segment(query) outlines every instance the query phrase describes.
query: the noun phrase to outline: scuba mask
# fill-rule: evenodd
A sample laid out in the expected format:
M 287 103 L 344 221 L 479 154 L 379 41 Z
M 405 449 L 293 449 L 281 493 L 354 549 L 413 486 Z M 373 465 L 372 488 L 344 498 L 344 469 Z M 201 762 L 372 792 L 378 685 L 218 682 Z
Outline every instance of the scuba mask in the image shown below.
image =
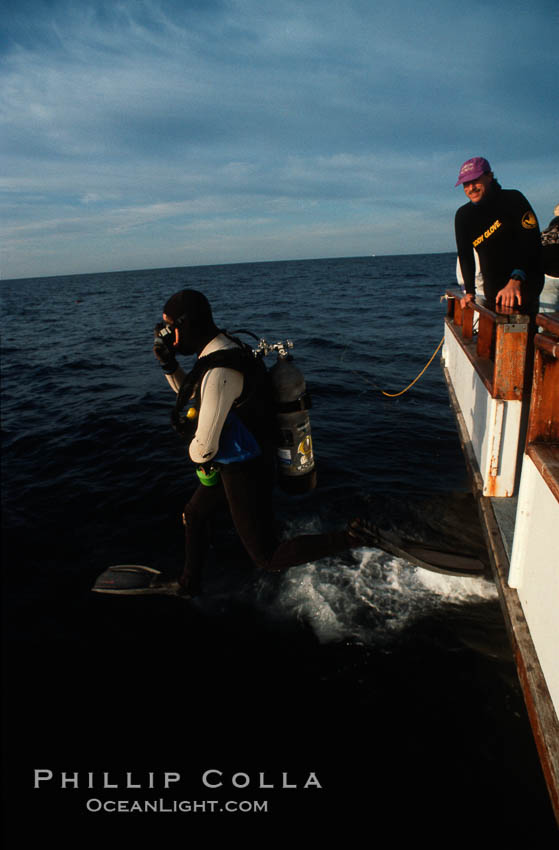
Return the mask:
M 174 349 L 178 343 L 178 329 L 167 323 L 162 322 L 157 324 L 155 328 L 157 343 L 159 345 L 163 345 L 170 353 L 174 354 Z
M 159 338 L 163 343 L 170 353 L 175 354 L 191 355 L 197 353 L 194 341 L 189 341 L 189 324 L 184 321 L 188 318 L 184 313 L 176 319 L 172 319 L 164 314 L 165 322 L 159 323 L 156 327 L 158 330 L 157 334 Z
M 168 331 L 173 335 L 172 344 L 174 352 L 184 355 L 192 355 L 198 353 L 198 341 L 185 312 L 177 318 L 167 323 Z

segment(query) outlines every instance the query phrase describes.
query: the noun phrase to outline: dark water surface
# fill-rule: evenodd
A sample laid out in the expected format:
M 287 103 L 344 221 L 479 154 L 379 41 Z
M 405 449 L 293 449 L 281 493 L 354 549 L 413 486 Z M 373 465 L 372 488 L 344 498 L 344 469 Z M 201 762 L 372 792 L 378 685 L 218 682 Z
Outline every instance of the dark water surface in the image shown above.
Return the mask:
M 446 254 L 269 263 L 127 272 L 4 282 L 2 340 L 3 525 L 5 596 L 5 775 L 11 847 L 28 847 L 40 836 L 60 847 L 80 846 L 86 837 L 99 837 L 110 847 L 139 837 L 166 848 L 218 837 L 273 837 L 284 827 L 294 839 L 311 844 L 341 827 L 347 847 L 364 837 L 423 838 L 441 847 L 463 835 L 554 837 L 553 819 L 493 585 L 485 579 L 458 579 L 427 573 L 375 549 L 362 549 L 273 576 L 257 574 L 248 563 L 225 516 L 220 518 L 203 596 L 191 603 L 171 598 L 111 598 L 89 592 L 96 576 L 112 563 L 141 563 L 175 574 L 183 557 L 180 512 L 196 480 L 168 420 L 173 398 L 151 353 L 152 329 L 168 296 L 186 285 L 206 292 L 221 328 L 248 328 L 271 342 L 290 337 L 313 397 L 312 426 L 319 473 L 319 488 L 307 497 L 277 496 L 277 515 L 287 534 L 339 527 L 356 514 L 368 515 L 432 543 L 442 541 L 473 555 L 484 547 L 438 360 L 409 392 L 393 400 L 379 393 L 402 390 L 426 364 L 443 334 L 441 295 L 454 278 L 455 256 Z M 155 815 L 130 811 L 131 804 L 157 800 L 164 809 Z M 52 771 L 52 779 L 33 789 L 34 770 Z M 248 811 L 225 812 L 226 802 L 245 803 Z M 181 775 L 165 790 L 164 772 Z M 190 802 L 191 811 L 168 811 L 182 801 Z M 253 810 L 266 801 L 268 813 Z

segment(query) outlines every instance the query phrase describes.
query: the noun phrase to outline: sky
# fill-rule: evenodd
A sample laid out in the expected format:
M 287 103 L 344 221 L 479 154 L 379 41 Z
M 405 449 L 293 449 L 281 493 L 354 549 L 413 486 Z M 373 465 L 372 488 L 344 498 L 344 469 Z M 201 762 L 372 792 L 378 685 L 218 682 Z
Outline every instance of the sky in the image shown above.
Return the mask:
M 461 163 L 472 156 L 486 156 L 503 187 L 522 190 L 545 228 L 559 199 L 559 111 L 556 92 L 559 75 L 559 2 L 550 0 L 165 0 L 3 0 L 0 13 L 1 111 L 1 279 L 227 263 L 454 251 L 454 210 L 467 199 L 455 184 Z

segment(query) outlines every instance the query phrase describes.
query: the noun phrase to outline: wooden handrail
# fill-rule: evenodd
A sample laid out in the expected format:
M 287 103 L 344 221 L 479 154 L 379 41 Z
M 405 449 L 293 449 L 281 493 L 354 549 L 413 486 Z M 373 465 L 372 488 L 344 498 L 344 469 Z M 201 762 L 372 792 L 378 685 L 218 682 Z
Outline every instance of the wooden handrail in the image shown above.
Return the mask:
M 536 323 L 544 332 L 535 334 L 534 349 L 534 368 L 527 438 L 527 445 L 542 444 L 559 444 L 559 320 L 552 315 L 539 314 L 536 319 Z
M 463 316 L 466 311 L 475 311 L 495 324 L 511 323 L 529 323 L 529 316 L 518 312 L 510 307 L 505 307 L 499 308 L 495 311 L 490 310 L 482 301 L 470 301 L 466 303 L 464 309 L 462 309 L 460 302 L 464 295 L 461 291 L 448 289 L 445 293 L 447 299 L 447 316 L 452 317 L 455 324 L 459 325 L 463 325 Z M 559 314 L 539 315 L 538 318 L 545 322 L 552 322 L 555 327 L 559 325 L 559 320 L 555 320 L 551 317 L 559 316 Z
M 464 294 L 456 290 L 447 290 L 446 295 L 448 300 L 446 321 L 451 327 L 493 397 L 508 400 L 521 400 L 524 388 L 524 374 L 528 341 L 529 316 L 518 313 L 511 308 L 501 308 L 498 312 L 488 309 L 483 303 L 470 301 L 462 308 L 460 302 Z M 474 325 L 474 315 L 478 313 L 478 327 L 475 342 L 473 329 Z
M 559 337 L 559 313 L 555 312 L 556 313 L 544 314 L 539 314 L 536 318 L 536 324 L 542 328 L 542 330 L 547 331 L 555 336 Z

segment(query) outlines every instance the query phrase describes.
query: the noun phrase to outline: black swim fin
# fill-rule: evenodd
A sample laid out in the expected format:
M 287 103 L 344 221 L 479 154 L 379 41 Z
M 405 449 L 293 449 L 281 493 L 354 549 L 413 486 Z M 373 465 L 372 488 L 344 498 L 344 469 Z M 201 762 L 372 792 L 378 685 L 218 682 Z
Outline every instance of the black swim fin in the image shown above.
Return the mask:
M 177 581 L 164 580 L 160 571 L 149 567 L 138 565 L 117 565 L 110 567 L 99 576 L 91 589 L 95 592 L 116 595 L 136 596 L 141 595 L 163 595 L 188 597 Z
M 374 525 L 364 520 L 354 520 L 349 526 L 348 531 L 351 536 L 365 546 L 373 546 L 408 561 L 417 566 L 432 571 L 450 575 L 469 576 L 480 576 L 487 572 L 487 567 L 481 560 L 475 557 L 432 548 L 414 541 L 407 541 L 400 538 L 393 532 L 380 530 Z

